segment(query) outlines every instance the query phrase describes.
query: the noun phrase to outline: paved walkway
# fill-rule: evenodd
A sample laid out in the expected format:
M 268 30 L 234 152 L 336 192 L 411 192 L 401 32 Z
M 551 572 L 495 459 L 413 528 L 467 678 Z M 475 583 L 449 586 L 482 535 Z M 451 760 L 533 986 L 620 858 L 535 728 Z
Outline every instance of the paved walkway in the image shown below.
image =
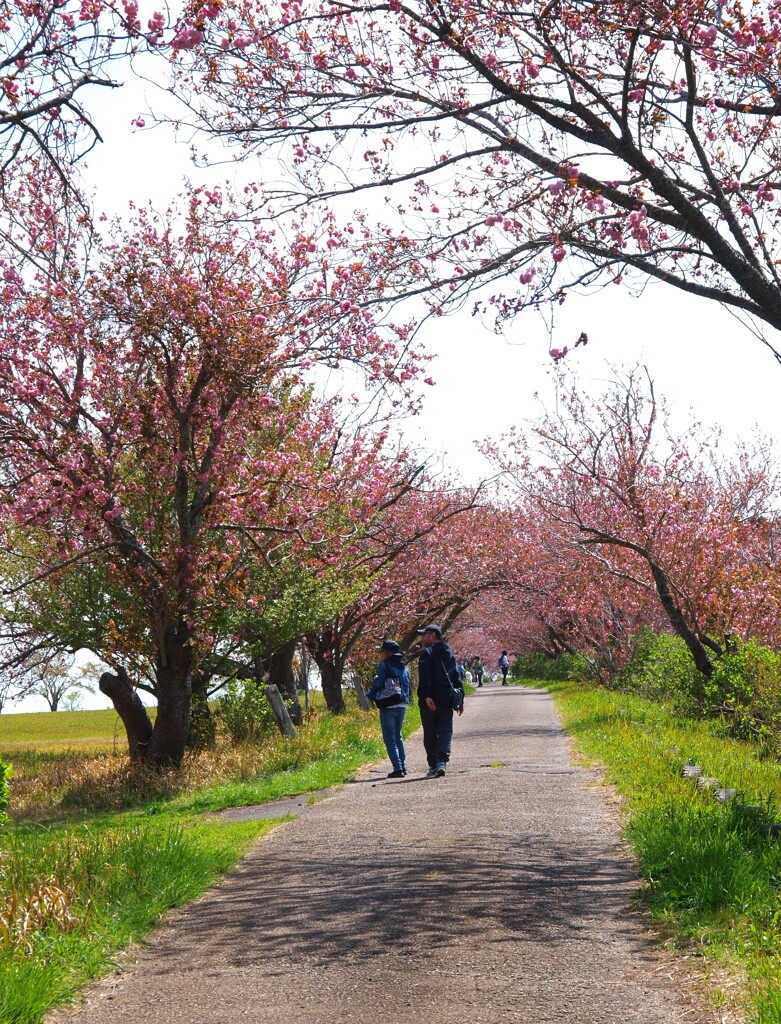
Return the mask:
M 232 1024 L 237 1021 L 255 1024 L 535 1024 L 702 1024 L 710 1018 L 680 993 L 631 904 L 637 877 L 621 848 L 605 794 L 588 772 L 574 766 L 551 699 L 545 692 L 489 685 L 471 697 L 457 725 L 450 771 L 444 779 L 423 780 L 425 764 L 420 733 L 408 743 L 410 775 L 404 780 L 385 780 L 388 764 L 374 767 L 261 842 L 237 872 L 199 902 L 172 917 L 128 970 L 96 986 L 82 1010 L 56 1018 L 74 1024 Z

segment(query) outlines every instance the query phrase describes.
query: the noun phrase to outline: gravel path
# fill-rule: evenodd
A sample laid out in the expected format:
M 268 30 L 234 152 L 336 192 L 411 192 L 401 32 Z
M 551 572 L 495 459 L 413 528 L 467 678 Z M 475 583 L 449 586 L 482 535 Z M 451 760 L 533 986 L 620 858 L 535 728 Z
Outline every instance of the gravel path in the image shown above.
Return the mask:
M 679 990 L 631 904 L 638 877 L 621 847 L 605 794 L 588 772 L 574 767 L 550 697 L 543 691 L 488 685 L 467 700 L 465 715 L 457 722 L 450 770 L 444 779 L 424 780 L 425 762 L 420 733 L 408 742 L 408 778 L 386 781 L 387 764 L 375 766 L 260 842 L 235 873 L 199 902 L 172 916 L 129 968 L 94 987 L 84 1008 L 55 1018 L 72 1024 L 231 1024 L 235 1021 L 275 1024 L 407 1024 L 629 1024 L 703 1024 L 711 1018 Z

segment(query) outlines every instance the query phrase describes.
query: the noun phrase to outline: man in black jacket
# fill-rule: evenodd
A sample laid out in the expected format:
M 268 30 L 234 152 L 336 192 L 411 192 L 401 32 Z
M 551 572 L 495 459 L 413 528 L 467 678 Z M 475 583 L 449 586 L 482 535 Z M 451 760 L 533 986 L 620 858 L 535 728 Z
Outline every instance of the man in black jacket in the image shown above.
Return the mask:
M 459 685 L 456 663 L 448 644 L 443 641 L 440 626 L 430 625 L 417 631 L 422 637 L 423 648 L 419 658 L 419 677 L 418 698 L 424 737 L 424 746 L 429 767 L 428 778 L 444 777 L 450 754 L 453 725 L 453 688 Z M 458 711 L 459 715 L 463 713 L 463 705 Z

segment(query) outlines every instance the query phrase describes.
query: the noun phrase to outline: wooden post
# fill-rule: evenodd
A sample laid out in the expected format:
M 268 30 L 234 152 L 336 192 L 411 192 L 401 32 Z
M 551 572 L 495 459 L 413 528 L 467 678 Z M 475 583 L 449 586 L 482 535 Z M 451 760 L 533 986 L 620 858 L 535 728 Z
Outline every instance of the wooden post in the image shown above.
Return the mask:
M 360 677 L 354 673 L 352 677 L 353 686 L 357 696 L 359 704 L 362 709 L 367 711 L 371 709 L 371 705 L 363 689 Z
M 281 695 L 277 686 L 273 684 L 266 685 L 265 691 L 276 721 L 282 735 L 294 739 L 297 735 L 295 727 L 289 715 Z

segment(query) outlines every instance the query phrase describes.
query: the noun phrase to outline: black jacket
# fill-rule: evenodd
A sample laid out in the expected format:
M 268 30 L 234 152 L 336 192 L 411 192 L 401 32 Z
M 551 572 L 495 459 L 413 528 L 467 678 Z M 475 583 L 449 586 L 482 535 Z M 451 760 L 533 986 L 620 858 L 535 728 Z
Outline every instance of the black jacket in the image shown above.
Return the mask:
M 431 697 L 438 707 L 446 708 L 451 706 L 451 696 L 453 687 L 459 681 L 455 660 L 447 643 L 443 641 L 439 641 L 433 645 L 421 651 L 418 668 L 419 675 L 418 702 L 423 706 L 427 697 Z

